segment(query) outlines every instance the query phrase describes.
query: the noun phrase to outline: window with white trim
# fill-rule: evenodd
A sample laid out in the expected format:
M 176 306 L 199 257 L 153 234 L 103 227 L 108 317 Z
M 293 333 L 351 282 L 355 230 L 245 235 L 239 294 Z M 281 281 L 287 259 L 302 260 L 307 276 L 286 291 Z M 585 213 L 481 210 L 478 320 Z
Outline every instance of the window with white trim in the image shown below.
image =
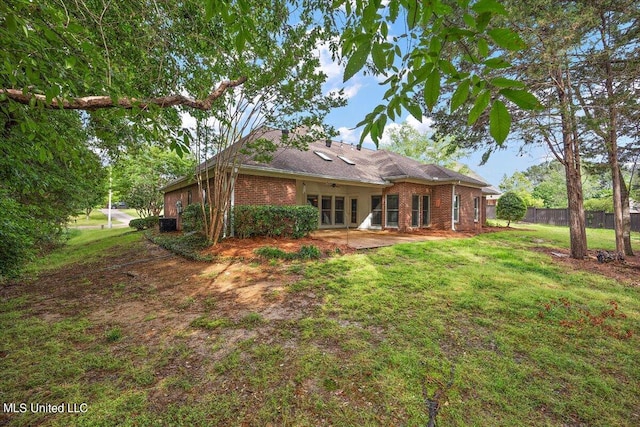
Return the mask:
M 422 227 L 426 227 L 430 225 L 430 196 L 425 194 L 422 198 Z
M 335 224 L 344 224 L 345 222 L 345 198 L 336 196 L 335 199 L 335 210 L 334 212 Z
M 420 213 L 420 196 L 418 195 L 412 195 L 412 201 L 411 222 L 411 226 L 414 227 L 419 227 Z
M 399 215 L 399 197 L 398 193 L 393 195 L 387 195 L 386 200 L 386 225 L 389 227 L 398 227 Z
M 332 196 L 322 196 L 321 203 L 321 225 L 332 225 Z
M 474 221 L 477 222 L 480 220 L 480 199 L 479 197 L 475 197 L 474 200 Z
M 457 194 L 454 195 L 453 208 L 453 219 L 455 223 L 459 222 L 460 199 L 460 196 Z

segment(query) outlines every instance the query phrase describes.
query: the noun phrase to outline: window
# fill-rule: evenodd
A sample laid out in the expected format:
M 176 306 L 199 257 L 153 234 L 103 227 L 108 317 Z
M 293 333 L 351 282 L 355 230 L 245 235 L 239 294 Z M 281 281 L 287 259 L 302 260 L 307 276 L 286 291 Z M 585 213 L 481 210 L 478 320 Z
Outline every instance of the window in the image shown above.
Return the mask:
M 188 190 L 187 197 L 187 206 L 192 204 L 193 203 L 192 190 Z
M 372 208 L 371 225 L 374 226 L 382 226 L 382 196 L 378 195 L 373 195 L 375 196 L 371 196 L 371 204 Z
M 345 202 L 344 197 L 335 197 L 335 209 L 334 214 L 335 220 L 335 224 L 344 224 L 345 222 Z
M 474 200 L 474 221 L 477 222 L 479 221 L 480 217 L 480 199 L 479 197 L 475 197 Z
M 420 201 L 420 197 L 417 195 L 412 195 L 412 203 L 411 222 L 411 226 L 414 227 L 418 227 L 419 225 L 419 221 L 420 211 L 419 207 Z
M 354 198 L 355 199 L 351 199 L 351 216 L 350 221 L 353 225 L 358 223 L 358 200 Z
M 459 222 L 459 215 L 460 201 L 460 197 L 457 193 L 455 196 L 454 194 L 453 209 L 453 219 L 455 223 Z
M 389 227 L 398 227 L 399 211 L 399 195 L 387 195 L 386 202 L 387 206 L 386 207 L 386 225 Z
M 321 222 L 321 224 L 326 225 L 331 225 L 332 223 L 331 219 L 332 211 L 332 196 L 322 196 Z
M 426 195 L 422 197 L 422 226 L 425 227 L 430 225 L 430 196 Z
M 318 208 L 319 207 L 318 202 L 318 196 L 316 195 L 310 195 L 308 196 L 307 197 L 307 204 L 314 207 Z

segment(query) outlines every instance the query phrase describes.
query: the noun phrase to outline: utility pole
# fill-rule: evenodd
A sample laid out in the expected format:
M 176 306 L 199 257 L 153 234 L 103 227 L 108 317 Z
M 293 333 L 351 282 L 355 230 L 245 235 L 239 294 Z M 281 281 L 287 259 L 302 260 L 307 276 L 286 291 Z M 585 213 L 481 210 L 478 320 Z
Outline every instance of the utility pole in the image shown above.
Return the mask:
M 108 228 L 111 229 L 112 227 L 112 177 L 111 175 L 112 169 L 110 165 L 109 170 L 109 187 L 108 208 Z

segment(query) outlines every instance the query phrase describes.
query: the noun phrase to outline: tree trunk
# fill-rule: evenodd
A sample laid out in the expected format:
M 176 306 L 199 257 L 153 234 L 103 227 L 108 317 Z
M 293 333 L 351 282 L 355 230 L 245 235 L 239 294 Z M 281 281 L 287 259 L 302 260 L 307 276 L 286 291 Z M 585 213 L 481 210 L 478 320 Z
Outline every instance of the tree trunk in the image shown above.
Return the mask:
M 629 191 L 624 180 L 621 179 L 621 186 L 622 218 L 622 233 L 624 248 L 624 254 L 628 256 L 632 256 L 634 255 L 631 242 L 631 221 L 630 202 L 630 198 Z M 619 171 L 620 176 L 622 176 L 621 171 Z
M 618 123 L 617 125 L 618 116 L 617 106 L 614 100 L 615 94 L 613 80 L 613 72 L 611 64 L 611 58 L 607 57 L 604 64 L 606 73 L 605 88 L 609 102 L 608 115 L 608 128 L 606 145 L 608 153 L 609 163 L 612 175 L 614 214 L 614 224 L 616 248 L 616 252 L 620 253 L 624 253 L 625 249 L 623 233 L 623 215 L 622 184 L 622 177 L 618 160 L 618 148 L 617 137 Z M 602 36 L 603 45 L 607 48 L 607 43 L 603 31 Z M 606 28 L 606 18 L 602 15 L 603 28 Z
M 562 129 L 563 151 L 563 157 L 562 162 L 565 168 L 566 181 L 568 201 L 571 257 L 577 259 L 583 259 L 587 254 L 586 220 L 584 211 L 579 143 L 571 101 L 570 83 L 568 71 L 566 77 L 560 65 L 553 71 L 553 80 L 556 86 L 556 93 L 558 97 Z

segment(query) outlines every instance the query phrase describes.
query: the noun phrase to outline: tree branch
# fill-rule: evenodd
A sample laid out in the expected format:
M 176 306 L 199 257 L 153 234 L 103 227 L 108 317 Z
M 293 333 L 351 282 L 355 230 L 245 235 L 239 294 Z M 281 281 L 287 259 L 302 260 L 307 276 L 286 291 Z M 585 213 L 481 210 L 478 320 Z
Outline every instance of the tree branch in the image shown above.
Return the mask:
M 0 89 L 0 94 L 4 94 L 9 99 L 22 104 L 29 105 L 30 101 L 35 98 L 39 102 L 43 104 L 45 108 L 56 109 L 85 110 L 89 111 L 107 108 L 117 108 L 131 109 L 135 107 L 143 109 L 153 105 L 163 108 L 178 106 L 185 106 L 200 110 L 210 110 L 214 101 L 223 95 L 227 89 L 236 87 L 242 85 L 247 79 L 246 75 L 234 80 L 229 80 L 221 82 L 219 86 L 204 99 L 198 100 L 182 95 L 171 95 L 143 100 L 125 97 L 115 100 L 109 96 L 93 96 L 63 99 L 54 98 L 49 103 L 45 95 L 26 92 L 20 89 Z

